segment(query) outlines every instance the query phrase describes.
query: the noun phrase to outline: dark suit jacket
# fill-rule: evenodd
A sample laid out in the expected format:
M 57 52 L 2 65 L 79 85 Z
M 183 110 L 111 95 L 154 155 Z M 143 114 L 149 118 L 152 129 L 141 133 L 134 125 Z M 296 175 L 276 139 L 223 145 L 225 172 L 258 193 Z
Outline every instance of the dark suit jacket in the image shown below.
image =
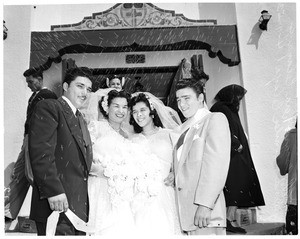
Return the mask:
M 69 207 L 78 217 L 85 221 L 88 221 L 88 203 L 87 180 L 92 160 L 92 150 L 91 145 L 85 146 L 81 130 L 77 119 L 66 101 L 61 97 L 57 100 L 49 99 L 41 101 L 37 104 L 30 123 L 29 138 L 29 151 L 34 177 L 35 184 L 33 190 L 30 218 L 36 221 L 45 222 L 52 211 L 50 208 L 47 198 L 64 193 L 65 193 L 68 199 Z
M 55 93 L 48 89 L 44 88 L 39 91 L 31 101 L 31 97 L 28 102 L 27 111 L 25 125 L 25 130 L 24 134 L 28 134 L 29 128 L 29 122 L 34 109 L 37 103 L 42 100 L 47 99 L 57 99 L 57 97 Z

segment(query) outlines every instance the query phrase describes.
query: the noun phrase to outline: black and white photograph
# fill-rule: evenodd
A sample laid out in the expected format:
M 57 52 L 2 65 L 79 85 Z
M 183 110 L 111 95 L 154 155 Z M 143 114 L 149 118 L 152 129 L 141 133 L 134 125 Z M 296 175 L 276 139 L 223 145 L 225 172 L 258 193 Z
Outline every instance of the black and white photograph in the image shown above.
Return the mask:
M 167 238 L 195 235 L 227 236 L 262 235 L 298 235 L 298 216 L 297 67 L 297 17 L 298 3 L 291 1 L 242 2 L 204 1 L 169 1 L 139 2 L 63 0 L 57 1 L 3 0 L 2 87 L 1 147 L 3 167 L 4 205 L 3 236 L 100 236 L 132 238 Z

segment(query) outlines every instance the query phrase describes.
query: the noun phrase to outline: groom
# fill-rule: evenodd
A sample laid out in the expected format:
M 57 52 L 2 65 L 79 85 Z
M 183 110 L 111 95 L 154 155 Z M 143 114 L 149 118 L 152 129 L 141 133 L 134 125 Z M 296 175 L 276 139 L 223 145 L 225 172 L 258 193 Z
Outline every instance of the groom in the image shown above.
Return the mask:
M 92 161 L 92 152 L 91 143 L 86 124 L 82 120 L 82 116 L 78 111 L 88 99 L 91 91 L 92 83 L 90 79 L 90 70 L 84 66 L 80 68 L 73 68 L 67 71 L 62 85 L 63 89 L 63 96 L 56 100 L 50 99 L 42 101 L 37 104 L 30 123 L 29 134 L 29 151 L 34 179 L 30 218 L 36 222 L 38 235 L 46 235 L 47 219 L 53 211 L 64 211 L 71 210 L 77 217 L 86 222 L 88 219 L 88 203 L 87 180 Z M 70 221 L 64 213 L 60 213 L 59 219 L 56 230 L 56 235 L 83 235 L 86 233 L 76 230 Z
M 181 135 L 175 147 L 174 156 L 175 189 L 180 222 L 182 230 L 189 235 L 226 235 L 226 207 L 223 192 L 229 166 L 231 141 L 228 121 L 224 115 L 220 113 L 212 113 L 205 107 L 203 87 L 199 80 L 191 78 L 180 80 L 176 86 L 176 95 L 178 107 L 187 120 L 181 126 L 180 131 Z

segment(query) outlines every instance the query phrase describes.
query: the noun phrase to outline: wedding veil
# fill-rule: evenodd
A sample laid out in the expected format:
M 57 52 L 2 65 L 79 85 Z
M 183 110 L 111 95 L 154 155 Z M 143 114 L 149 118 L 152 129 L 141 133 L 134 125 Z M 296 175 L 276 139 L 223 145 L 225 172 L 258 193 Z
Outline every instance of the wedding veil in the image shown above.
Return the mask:
M 150 103 L 151 106 L 152 104 L 154 108 L 157 112 L 160 119 L 162 123 L 164 128 L 170 129 L 174 129 L 181 125 L 181 121 L 179 116 L 177 112 L 173 109 L 171 107 L 165 106 L 163 102 L 158 98 L 152 94 L 148 92 L 136 92 L 132 94 L 132 97 L 136 96 L 139 94 L 145 94 L 148 99 Z
M 180 118 L 175 110 L 170 107 L 164 105 L 164 103 L 158 98 L 152 94 L 148 92 L 136 92 L 132 94 L 132 97 L 136 96 L 141 93 L 145 94 L 149 101 L 153 106 L 155 108 L 162 123 L 164 128 L 170 129 L 174 129 L 181 125 L 181 121 Z M 82 109 L 81 110 L 84 115 L 87 122 L 88 123 L 93 120 L 98 120 L 103 117 L 101 117 L 101 113 L 99 109 L 99 102 L 103 96 L 107 96 L 108 93 L 112 90 L 114 90 L 114 88 L 107 88 L 103 89 L 101 88 L 96 91 L 97 92 L 92 92 L 90 96 L 89 100 L 84 108 Z M 128 124 L 128 126 L 126 128 L 130 126 Z M 127 130 L 130 131 L 132 130 Z
M 102 115 L 99 109 L 99 101 L 100 101 L 102 97 L 107 96 L 107 94 L 112 90 L 116 90 L 113 88 L 106 88 L 104 89 L 100 88 L 95 92 L 91 92 L 90 95 L 89 99 L 86 104 L 81 111 L 84 115 L 87 122 L 88 123 L 93 120 L 99 120 L 100 117 L 101 119 L 101 115 Z

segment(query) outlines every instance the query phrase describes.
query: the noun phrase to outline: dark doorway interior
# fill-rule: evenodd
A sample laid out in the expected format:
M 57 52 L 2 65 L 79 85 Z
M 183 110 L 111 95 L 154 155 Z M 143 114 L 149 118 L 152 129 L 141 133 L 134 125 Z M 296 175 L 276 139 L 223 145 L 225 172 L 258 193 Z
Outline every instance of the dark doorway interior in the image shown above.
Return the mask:
M 126 78 L 126 82 L 123 88 L 130 93 L 135 92 L 135 85 L 138 80 L 142 85 L 144 90 L 152 93 L 159 98 L 165 102 L 170 90 L 171 85 L 176 73 L 178 66 L 170 66 L 168 67 L 162 67 L 128 68 L 119 68 L 97 69 L 93 69 L 93 92 L 100 88 L 107 88 L 106 83 L 106 78 L 109 76 L 115 75 Z

